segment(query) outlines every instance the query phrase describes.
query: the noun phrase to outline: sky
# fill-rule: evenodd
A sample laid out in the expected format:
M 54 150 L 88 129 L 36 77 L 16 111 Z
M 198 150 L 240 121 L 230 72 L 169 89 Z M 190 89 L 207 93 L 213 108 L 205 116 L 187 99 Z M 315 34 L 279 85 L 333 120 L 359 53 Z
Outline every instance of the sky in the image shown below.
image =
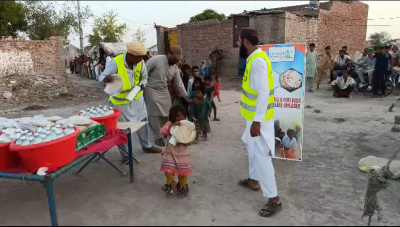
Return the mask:
M 81 1 L 81 6 L 89 6 L 94 16 L 100 16 L 104 13 L 110 10 L 117 10 L 119 17 L 117 23 L 126 23 L 129 29 L 123 41 L 128 42 L 133 40 L 133 35 L 137 29 L 146 30 L 146 37 L 145 45 L 149 47 L 156 44 L 156 31 L 154 27 L 154 23 L 167 27 L 175 27 L 176 25 L 188 22 L 190 17 L 202 12 L 205 9 L 210 8 L 215 10 L 219 13 L 223 13 L 227 16 L 231 14 L 240 13 L 244 11 L 257 10 L 264 8 L 274 8 L 295 5 L 308 4 L 310 1 Z M 369 5 L 369 10 L 367 32 L 367 37 L 371 34 L 377 32 L 386 31 L 394 38 L 400 38 L 400 17 L 399 13 L 400 5 L 400 1 L 361 1 Z M 85 37 L 92 33 L 93 18 L 83 25 L 83 32 Z M 70 35 L 69 38 L 71 44 L 79 48 L 79 35 Z M 84 40 L 84 46 L 89 45 L 87 37 Z M 375 26 L 377 25 L 387 25 L 385 26 Z

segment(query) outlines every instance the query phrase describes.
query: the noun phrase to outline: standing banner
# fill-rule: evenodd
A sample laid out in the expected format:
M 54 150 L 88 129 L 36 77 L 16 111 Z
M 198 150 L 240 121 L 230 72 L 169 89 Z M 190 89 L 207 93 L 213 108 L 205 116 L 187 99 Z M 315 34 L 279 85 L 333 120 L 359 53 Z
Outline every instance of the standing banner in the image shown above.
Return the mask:
M 274 103 L 275 147 L 275 158 L 302 161 L 303 132 L 304 112 L 305 82 L 305 62 L 306 44 L 282 44 L 280 45 L 261 45 L 261 49 L 266 52 L 271 62 L 274 80 Z

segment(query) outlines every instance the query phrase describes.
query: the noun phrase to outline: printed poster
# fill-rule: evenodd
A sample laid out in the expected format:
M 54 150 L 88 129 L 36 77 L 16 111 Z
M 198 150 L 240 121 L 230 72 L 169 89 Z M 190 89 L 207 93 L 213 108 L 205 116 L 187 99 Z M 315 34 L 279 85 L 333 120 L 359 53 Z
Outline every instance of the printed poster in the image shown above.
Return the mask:
M 275 134 L 275 158 L 301 161 L 302 157 L 304 108 L 305 86 L 305 60 L 306 44 L 281 44 L 279 45 L 261 45 L 261 49 L 268 55 L 272 66 L 274 81 L 274 112 Z

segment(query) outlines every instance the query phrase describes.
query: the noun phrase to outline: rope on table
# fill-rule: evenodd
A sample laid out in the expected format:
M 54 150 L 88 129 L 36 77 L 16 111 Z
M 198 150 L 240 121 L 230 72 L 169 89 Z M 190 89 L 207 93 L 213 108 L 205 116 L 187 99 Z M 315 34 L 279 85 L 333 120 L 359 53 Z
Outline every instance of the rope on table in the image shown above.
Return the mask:
M 368 216 L 368 222 L 367 226 L 371 226 L 372 217 L 376 211 L 378 214 L 377 219 L 379 223 L 382 218 L 381 214 L 382 208 L 379 206 L 377 193 L 382 190 L 387 188 L 390 184 L 388 181 L 393 175 L 389 168 L 390 164 L 396 157 L 400 150 L 397 150 L 389 160 L 387 164 L 379 170 L 371 169 L 368 174 L 369 178 L 368 179 L 368 183 L 366 192 L 365 197 L 364 211 L 363 212 L 362 218 Z

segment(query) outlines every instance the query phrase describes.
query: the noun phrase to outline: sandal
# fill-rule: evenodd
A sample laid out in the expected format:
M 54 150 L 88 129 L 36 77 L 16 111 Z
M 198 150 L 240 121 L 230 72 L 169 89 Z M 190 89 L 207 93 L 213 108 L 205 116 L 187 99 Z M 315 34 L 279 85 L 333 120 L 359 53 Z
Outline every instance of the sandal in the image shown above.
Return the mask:
M 162 187 L 162 190 L 165 192 L 169 191 L 168 190 L 168 186 L 170 185 L 166 184 Z
M 259 183 L 258 185 L 257 183 L 257 187 L 254 187 L 249 185 L 249 181 L 252 179 L 249 178 L 247 179 L 241 180 L 239 181 L 239 185 L 252 190 L 255 191 L 259 191 L 260 189 Z
M 271 217 L 273 216 L 280 211 L 281 211 L 282 207 L 282 203 L 277 204 L 270 202 L 268 202 L 265 206 L 265 208 L 264 208 L 259 211 L 259 215 L 262 217 Z
M 183 186 L 179 184 L 179 183 L 178 181 L 176 188 L 177 186 L 177 194 L 179 199 L 181 199 L 187 196 L 189 192 L 189 189 L 188 184 L 187 184 Z
M 162 187 L 162 189 L 163 191 L 165 186 L 166 190 L 165 191 L 168 196 L 173 196 L 175 193 L 175 183 L 171 184 L 173 185 L 169 185 L 167 184 Z

